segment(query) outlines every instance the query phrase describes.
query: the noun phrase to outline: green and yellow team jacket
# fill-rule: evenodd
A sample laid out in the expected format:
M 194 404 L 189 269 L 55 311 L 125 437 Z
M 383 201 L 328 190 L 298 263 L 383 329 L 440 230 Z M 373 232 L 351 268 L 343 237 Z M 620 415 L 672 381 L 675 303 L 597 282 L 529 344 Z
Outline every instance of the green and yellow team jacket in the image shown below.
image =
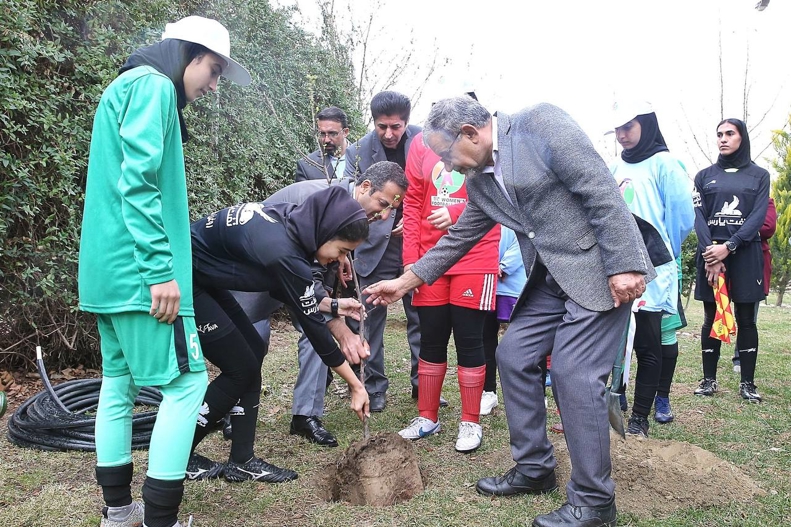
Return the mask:
M 89 160 L 79 259 L 79 293 L 81 310 L 99 313 L 149 311 L 151 305 L 150 286 L 175 279 L 181 291 L 180 316 L 193 316 L 191 245 L 182 139 L 177 112 L 177 96 L 171 80 L 151 67 L 141 65 L 118 76 L 103 93 L 94 120 Z

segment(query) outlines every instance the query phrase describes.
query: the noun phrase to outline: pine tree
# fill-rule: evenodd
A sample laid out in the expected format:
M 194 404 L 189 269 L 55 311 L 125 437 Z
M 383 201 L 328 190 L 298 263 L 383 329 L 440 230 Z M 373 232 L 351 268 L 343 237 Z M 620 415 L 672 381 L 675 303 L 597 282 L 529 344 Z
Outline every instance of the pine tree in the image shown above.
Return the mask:
M 772 258 L 772 284 L 778 291 L 777 306 L 782 305 L 784 294 L 791 280 L 791 133 L 783 130 L 773 132 L 773 146 L 778 155 L 777 159 L 772 161 L 773 168 L 777 171 L 778 177 L 773 183 L 771 194 L 775 202 L 777 213 L 777 226 L 775 234 L 769 241 Z M 791 123 L 791 115 L 788 122 Z

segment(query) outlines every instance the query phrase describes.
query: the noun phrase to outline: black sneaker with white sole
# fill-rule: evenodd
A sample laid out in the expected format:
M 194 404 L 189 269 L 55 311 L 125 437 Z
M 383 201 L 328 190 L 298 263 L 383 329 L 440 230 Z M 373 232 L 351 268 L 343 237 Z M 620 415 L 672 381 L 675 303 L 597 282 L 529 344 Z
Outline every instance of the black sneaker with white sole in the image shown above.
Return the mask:
M 741 397 L 749 402 L 760 403 L 762 399 L 758 392 L 756 387 L 753 382 L 741 382 L 740 385 L 739 392 Z
M 298 474 L 290 469 L 280 468 L 274 465 L 270 464 L 259 458 L 253 457 L 252 459 L 242 464 L 236 463 L 230 460 L 226 463 L 224 473 L 225 479 L 231 482 L 254 481 L 273 483 L 280 483 L 290 481 L 298 478 Z
M 705 396 L 713 396 L 717 392 L 718 388 L 718 384 L 716 379 L 709 378 L 705 378 L 700 381 L 698 388 L 694 390 L 694 395 Z
M 629 419 L 626 431 L 626 435 L 633 435 L 647 438 L 649 434 L 649 423 L 646 417 L 637 415 L 633 413 Z
M 214 479 L 222 477 L 225 465 L 207 458 L 201 455 L 193 453 L 189 459 L 186 471 L 186 479 L 197 481 L 198 480 Z

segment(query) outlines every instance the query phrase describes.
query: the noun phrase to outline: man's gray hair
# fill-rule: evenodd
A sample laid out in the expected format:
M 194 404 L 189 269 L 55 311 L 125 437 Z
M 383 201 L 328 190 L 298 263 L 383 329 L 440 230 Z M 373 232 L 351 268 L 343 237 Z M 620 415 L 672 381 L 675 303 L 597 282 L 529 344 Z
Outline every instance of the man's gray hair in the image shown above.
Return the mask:
M 437 133 L 441 133 L 452 138 L 460 132 L 462 125 L 467 124 L 480 128 L 486 125 L 491 119 L 491 115 L 479 102 L 468 96 L 459 96 L 440 100 L 433 105 L 423 127 L 424 137 Z

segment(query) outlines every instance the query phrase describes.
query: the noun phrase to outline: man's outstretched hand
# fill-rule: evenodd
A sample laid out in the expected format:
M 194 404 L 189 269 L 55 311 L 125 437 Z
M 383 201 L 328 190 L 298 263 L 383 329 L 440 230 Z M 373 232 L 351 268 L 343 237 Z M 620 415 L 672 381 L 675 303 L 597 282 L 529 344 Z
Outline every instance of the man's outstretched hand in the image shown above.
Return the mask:
M 366 301 L 375 305 L 388 305 L 397 301 L 403 297 L 408 291 L 408 289 L 403 289 L 399 282 L 399 279 L 393 279 L 378 282 L 369 286 L 364 290 L 364 294 L 368 295 Z
M 375 305 L 388 305 L 400 299 L 411 290 L 425 283 L 411 271 L 407 270 L 404 274 L 395 279 L 378 282 L 367 287 L 362 293 L 368 295 L 366 301 Z

